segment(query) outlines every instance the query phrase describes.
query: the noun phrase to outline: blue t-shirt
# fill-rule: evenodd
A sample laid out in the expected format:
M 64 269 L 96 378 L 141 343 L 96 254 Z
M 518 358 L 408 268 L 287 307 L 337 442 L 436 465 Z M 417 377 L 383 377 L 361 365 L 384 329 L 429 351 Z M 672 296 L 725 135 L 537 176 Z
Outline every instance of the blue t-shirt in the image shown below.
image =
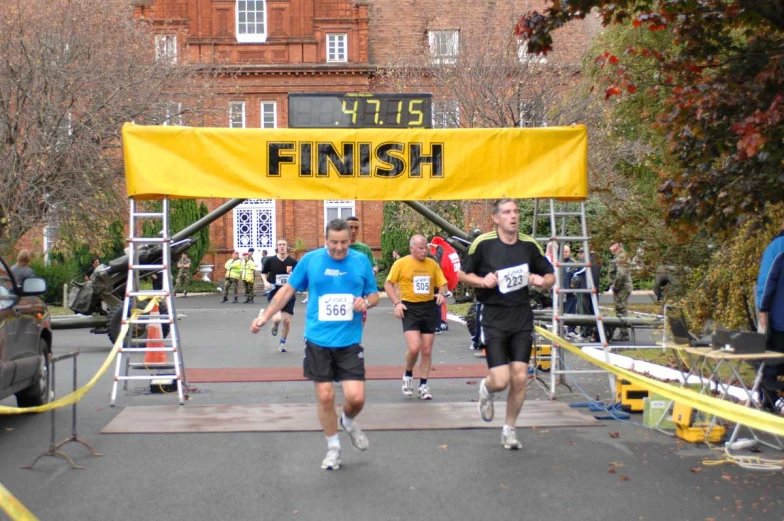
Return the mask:
M 353 312 L 353 304 L 347 296 L 360 297 L 369 295 L 378 291 L 374 274 L 369 261 L 363 254 L 349 249 L 346 257 L 338 262 L 329 255 L 327 248 L 321 248 L 310 252 L 303 256 L 288 279 L 288 283 L 298 291 L 308 290 L 308 298 L 304 336 L 309 341 L 322 347 L 341 348 L 360 343 L 362 336 L 362 313 Z M 350 321 L 343 319 L 349 311 L 354 315 Z

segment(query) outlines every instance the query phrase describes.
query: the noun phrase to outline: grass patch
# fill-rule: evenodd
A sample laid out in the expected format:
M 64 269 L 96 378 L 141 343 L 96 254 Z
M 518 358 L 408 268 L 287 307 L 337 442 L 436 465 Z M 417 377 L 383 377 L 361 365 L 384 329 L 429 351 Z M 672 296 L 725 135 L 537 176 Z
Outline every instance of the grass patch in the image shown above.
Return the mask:
M 448 312 L 460 316 L 465 317 L 467 313 L 471 303 L 461 303 L 459 304 L 448 304 L 447 308 Z
M 635 359 L 653 363 L 662 366 L 678 370 L 679 367 L 688 367 L 686 358 L 681 359 L 676 351 L 672 349 L 652 348 L 654 349 L 641 349 L 613 350 L 614 353 Z M 739 367 L 738 371 L 744 384 L 750 388 L 756 375 L 756 368 L 744 362 Z M 723 383 L 734 383 L 735 378 L 729 367 L 723 366 L 719 372 L 719 377 Z M 710 374 L 706 371 L 702 371 L 702 376 L 707 378 Z M 696 370 L 693 374 L 699 374 Z

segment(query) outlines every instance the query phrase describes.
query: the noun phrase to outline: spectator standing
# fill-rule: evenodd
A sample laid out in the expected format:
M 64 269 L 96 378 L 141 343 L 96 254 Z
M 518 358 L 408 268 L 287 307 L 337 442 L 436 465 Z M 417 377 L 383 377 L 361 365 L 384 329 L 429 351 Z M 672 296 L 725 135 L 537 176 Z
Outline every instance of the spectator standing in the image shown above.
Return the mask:
M 231 258 L 225 264 L 226 275 L 225 286 L 221 303 L 227 302 L 230 289 L 233 285 L 234 291 L 233 303 L 238 303 L 238 286 L 240 279 L 242 262 L 238 251 L 234 251 Z
M 25 279 L 36 276 L 34 270 L 30 267 L 31 255 L 28 250 L 22 249 L 17 256 L 17 262 L 10 268 L 17 286 L 21 287 Z
M 766 347 L 768 351 L 784 352 L 784 221 L 782 227 L 780 232 L 767 246 L 762 257 L 759 270 L 757 284 L 757 304 L 759 311 L 759 329 L 767 334 Z M 780 388 L 777 380 L 780 375 L 784 374 L 784 363 L 780 362 L 768 363 L 764 367 L 761 385 L 763 398 L 762 403 L 764 409 L 770 412 L 775 412 L 775 406 Z
M 252 254 L 250 251 L 243 254 L 243 258 L 241 270 L 241 278 L 244 284 L 245 299 L 244 303 L 253 303 L 255 295 L 255 264 L 253 260 Z
M 617 318 L 620 318 L 628 316 L 628 300 L 633 290 L 633 286 L 631 276 L 631 261 L 626 252 L 621 242 L 615 242 L 610 247 L 610 251 L 614 257 L 611 262 L 609 275 L 610 283 L 610 288 L 613 292 L 614 304 Z M 619 335 L 617 340 L 622 341 L 629 341 L 629 336 L 628 329 L 624 324 L 619 327 Z
M 100 260 L 97 256 L 91 260 L 91 265 L 88 269 L 84 277 L 84 281 L 89 281 L 94 273 L 96 269 L 100 264 Z
M 191 277 L 190 267 L 191 269 L 191 261 L 185 252 L 182 252 L 181 257 L 178 261 L 177 266 L 178 270 L 177 279 L 175 285 L 174 291 L 175 297 L 181 286 L 183 291 L 183 297 L 186 298 Z

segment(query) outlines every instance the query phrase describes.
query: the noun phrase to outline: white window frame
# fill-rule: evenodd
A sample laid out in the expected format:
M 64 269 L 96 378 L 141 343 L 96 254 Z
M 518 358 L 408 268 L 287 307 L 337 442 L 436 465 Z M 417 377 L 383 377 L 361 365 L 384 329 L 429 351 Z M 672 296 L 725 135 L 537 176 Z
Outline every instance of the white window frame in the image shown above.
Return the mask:
M 324 221 L 325 225 L 331 220 L 339 217 L 345 219 L 348 217 L 355 215 L 356 209 L 356 200 L 324 200 Z M 330 210 L 335 210 L 335 215 L 330 218 Z
M 547 125 L 546 108 L 542 99 L 526 99 L 519 102 L 519 122 L 518 126 L 521 128 L 529 128 L 546 127 Z M 538 119 L 540 115 L 542 119 Z
M 229 128 L 245 128 L 246 124 L 245 113 L 245 101 L 229 101 Z
M 433 63 L 442 64 L 455 64 L 459 53 L 459 30 L 432 30 L 428 32 L 428 39 L 431 59 Z
M 266 0 L 236 0 L 235 5 L 235 24 L 237 43 L 262 43 L 266 42 L 268 31 Z M 253 24 L 253 31 L 249 32 L 249 24 Z M 260 32 L 258 25 L 261 25 Z
M 459 103 L 454 100 L 442 100 L 440 101 L 434 101 L 432 105 L 432 128 L 460 128 L 460 110 Z
M 347 33 L 326 33 L 326 60 L 328 63 L 335 62 L 347 62 L 347 51 L 348 47 L 347 42 Z
M 181 102 L 170 102 L 172 101 L 164 103 L 161 109 L 161 120 L 160 125 L 165 126 L 182 126 L 182 116 L 183 106 Z
M 166 62 L 173 64 L 177 63 L 177 38 L 176 34 L 155 34 L 155 53 L 157 61 Z
M 528 41 L 527 39 L 517 39 L 517 53 L 518 59 L 521 64 L 546 64 L 547 60 L 546 55 L 529 53 L 527 49 Z
M 262 101 L 260 104 L 260 128 L 277 128 L 277 105 L 276 101 Z M 272 116 L 271 127 L 268 123 L 270 122 L 265 119 L 268 114 Z
M 257 272 L 261 270 L 261 251 L 266 249 L 269 255 L 275 255 L 277 241 L 276 230 L 276 205 L 274 199 L 246 199 L 242 204 L 237 206 L 233 211 L 234 238 L 233 238 L 234 250 L 244 252 L 251 247 L 256 248 L 253 257 Z

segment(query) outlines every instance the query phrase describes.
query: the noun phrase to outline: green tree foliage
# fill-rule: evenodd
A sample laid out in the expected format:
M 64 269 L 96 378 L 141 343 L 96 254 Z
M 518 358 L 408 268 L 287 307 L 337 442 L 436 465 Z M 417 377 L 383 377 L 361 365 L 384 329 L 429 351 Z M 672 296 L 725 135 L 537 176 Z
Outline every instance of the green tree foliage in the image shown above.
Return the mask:
M 727 232 L 750 220 L 757 226 L 756 216 L 762 214 L 766 204 L 784 201 L 783 139 L 784 135 L 784 12 L 779 1 L 711 0 L 688 1 L 648 0 L 583 0 L 569 2 L 553 1 L 543 13 L 529 12 L 518 22 L 516 33 L 529 42 L 529 52 L 546 52 L 552 49 L 552 32 L 572 19 L 583 18 L 596 7 L 606 26 L 627 21 L 640 30 L 665 33 L 672 43 L 667 46 L 630 46 L 621 54 L 606 52 L 598 57 L 601 64 L 613 72 L 616 81 L 605 88 L 605 97 L 638 97 L 641 104 L 651 100 L 661 100 L 663 110 L 656 115 L 657 129 L 666 140 L 667 150 L 677 167 L 663 176 L 659 187 L 669 220 L 685 229 L 696 230 L 704 227 L 716 231 Z M 649 58 L 655 82 L 641 86 L 623 58 L 630 55 Z
M 429 239 L 435 235 L 443 235 L 443 231 L 404 203 L 399 201 L 385 202 L 384 209 L 384 221 L 381 237 L 382 255 L 381 262 L 384 263 L 381 268 L 382 271 L 392 263 L 392 251 L 397 250 L 402 257 L 409 253 L 409 241 L 411 236 L 418 233 Z M 465 218 L 462 203 L 455 201 L 436 201 L 422 204 L 456 226 L 462 228 Z
M 762 254 L 769 243 L 781 230 L 781 224 L 784 217 L 784 205 L 779 205 L 768 209 L 767 222 L 760 231 L 754 232 L 755 222 L 749 221 L 739 228 L 733 236 L 714 252 L 712 262 L 694 271 L 689 278 L 689 285 L 692 289 L 683 300 L 684 306 L 691 315 L 692 323 L 701 328 L 708 320 L 712 320 L 721 327 L 729 328 L 754 329 L 754 318 L 756 294 L 754 290 Z
M 194 199 L 169 199 L 169 218 L 170 236 L 174 235 L 197 221 L 208 213 L 207 207 L 203 202 L 199 206 Z M 195 234 L 196 242 L 186 251 L 191 260 L 191 274 L 198 272 L 198 265 L 209 247 L 209 227 L 205 227 Z M 161 223 L 156 221 L 148 221 L 143 224 L 143 233 L 149 237 L 158 235 L 162 228 Z M 150 211 L 160 212 L 162 207 L 161 201 L 147 201 L 144 206 Z M 177 259 L 172 258 L 172 263 L 176 265 Z

